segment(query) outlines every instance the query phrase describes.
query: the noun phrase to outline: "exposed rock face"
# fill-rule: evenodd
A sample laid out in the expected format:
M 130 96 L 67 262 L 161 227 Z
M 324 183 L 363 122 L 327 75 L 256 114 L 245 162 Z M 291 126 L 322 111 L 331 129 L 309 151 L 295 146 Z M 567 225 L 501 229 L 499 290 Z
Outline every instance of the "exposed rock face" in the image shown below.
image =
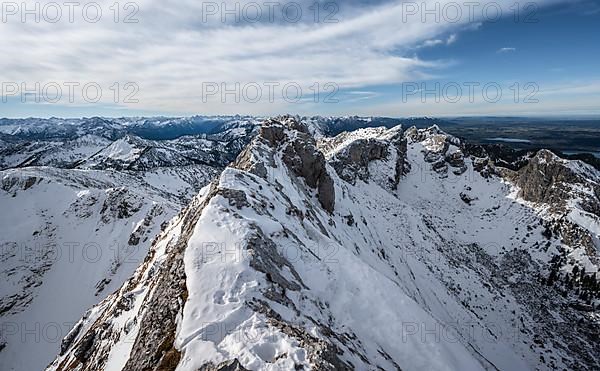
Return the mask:
M 549 151 L 541 150 L 538 154 L 529 161 L 529 164 L 520 170 L 515 180 L 516 185 L 520 187 L 519 196 L 528 201 L 540 203 L 546 203 L 554 205 L 564 205 L 565 200 L 569 198 L 570 184 L 581 182 L 579 178 L 572 169 L 568 168 L 560 159 Z
M 600 218 L 600 186 L 596 185 L 593 185 L 594 197 L 589 197 L 581 201 L 580 205 L 585 211 L 595 215 Z
M 335 192 L 332 179 L 327 171 L 325 158 L 316 146 L 315 140 L 305 125 L 293 118 L 285 116 L 281 118 L 268 120 L 261 126 L 258 137 L 254 141 L 266 144 L 266 149 L 258 145 L 252 146 L 253 150 L 263 153 L 270 152 L 268 156 L 274 156 L 276 152 L 281 152 L 282 160 L 295 175 L 303 178 L 308 186 L 317 189 L 317 196 L 323 208 L 329 212 L 333 212 L 335 204 Z M 264 178 L 268 176 L 265 169 L 265 165 L 259 160 L 253 159 L 253 154 L 246 150 L 240 156 L 234 164 L 235 167 L 249 171 Z
M 453 173 L 456 175 L 460 175 L 467 171 L 467 167 L 464 161 L 464 156 L 461 150 L 456 151 L 451 153 L 447 153 L 445 157 L 445 161 L 453 168 Z
M 367 182 L 371 181 L 375 178 L 384 176 L 388 179 L 387 184 L 383 184 L 386 188 L 395 189 L 409 167 L 406 161 L 406 142 L 400 125 L 389 130 L 382 128 L 369 128 L 350 133 L 344 132 L 335 137 L 322 140 L 319 146 L 327 155 L 329 163 L 333 166 L 340 178 L 354 185 L 357 179 Z M 372 174 L 374 170 L 383 174 Z
M 199 371 L 249 371 L 241 365 L 237 359 L 222 362 L 218 366 L 211 363 L 205 365 L 200 368 Z
M 141 197 L 133 194 L 125 187 L 110 189 L 106 191 L 107 196 L 102 206 L 101 212 L 103 222 L 108 223 L 115 218 L 120 219 L 128 218 L 140 210 L 143 204 Z
M 467 204 L 470 205 L 472 202 L 476 200 L 476 198 L 473 198 L 471 197 L 467 194 L 463 192 L 461 192 L 460 195 L 461 200 Z
M 325 210 L 332 212 L 334 208 L 335 200 L 335 193 L 332 180 L 327 171 L 323 154 L 316 149 L 315 142 L 308 134 L 300 135 L 287 145 L 283 153 L 283 162 L 298 176 L 303 177 L 309 186 L 318 190 L 318 198 Z
M 351 183 L 355 182 L 357 177 L 364 181 L 368 181 L 369 177 L 369 171 L 368 166 L 371 161 L 382 159 L 388 157 L 388 144 L 374 139 L 358 139 L 350 144 L 343 153 L 338 154 L 332 162 L 336 171 L 341 178 Z
M 487 178 L 491 177 L 490 176 L 493 172 L 490 165 L 490 161 L 488 157 L 482 157 L 472 156 L 472 162 L 474 171 L 476 171 L 480 173 L 483 177 Z
M 15 187 L 22 190 L 26 190 L 43 180 L 41 178 L 31 177 L 3 177 L 0 188 L 7 192 L 11 192 L 15 190 Z
M 458 151 L 445 155 L 445 159 L 450 165 L 451 166 L 456 167 L 460 167 L 464 166 L 464 156 L 463 158 L 462 152 Z
M 508 175 L 519 189 L 519 197 L 531 202 L 550 205 L 552 211 L 559 213 L 564 212 L 567 208 L 567 203 L 571 200 L 579 200 L 578 205 L 581 209 L 600 217 L 600 179 L 594 176 L 594 169 L 590 166 L 577 161 L 570 161 L 562 159 L 551 152 L 546 150 L 541 150 L 529 160 L 528 164 L 515 173 Z
M 457 176 L 464 174 L 468 168 L 465 163 L 464 148 L 464 144 L 457 138 L 443 132 L 435 125 L 427 129 L 423 129 L 419 130 L 413 127 L 407 130 L 405 134 L 406 138 L 412 142 L 422 142 L 424 147 L 424 158 L 426 162 L 431 163 L 432 169 L 443 177 L 448 177 L 448 172 L 452 167 L 452 173 Z
M 426 129 L 418 129 L 413 126 L 407 129 L 404 136 L 413 142 L 423 142 L 431 150 L 437 152 L 445 152 L 444 148 L 449 144 L 460 145 L 460 141 L 459 139 L 444 132 L 436 125 L 433 125 Z
M 251 254 L 250 265 L 253 268 L 268 275 L 270 282 L 286 290 L 297 291 L 302 287 L 305 287 L 300 277 L 291 264 L 277 251 L 277 247 L 272 240 L 268 238 L 258 226 L 253 226 L 254 234 L 248 240 L 247 247 Z M 286 279 L 282 273 L 284 268 L 292 274 L 293 279 Z

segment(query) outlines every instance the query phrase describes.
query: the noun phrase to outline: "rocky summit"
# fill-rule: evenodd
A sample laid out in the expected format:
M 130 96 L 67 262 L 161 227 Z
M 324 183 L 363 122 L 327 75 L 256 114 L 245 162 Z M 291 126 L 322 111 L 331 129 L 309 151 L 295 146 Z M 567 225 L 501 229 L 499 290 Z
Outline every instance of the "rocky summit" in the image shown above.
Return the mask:
M 84 312 L 57 344 L 48 370 L 552 370 L 557 369 L 594 370 L 600 368 L 598 334 L 600 330 L 599 240 L 600 232 L 600 171 L 580 161 L 563 159 L 544 149 L 519 159 L 519 166 L 503 167 L 507 160 L 444 132 L 436 124 L 426 128 L 366 125 L 355 130 L 338 132 L 324 120 L 282 116 L 258 121 L 241 137 L 204 138 L 204 148 L 225 148 L 234 139 L 237 157 L 223 168 L 227 158 L 211 150 L 183 158 L 152 155 L 147 162 L 138 159 L 168 150 L 175 144 L 123 135 L 105 142 L 103 149 L 86 157 L 73 168 L 58 172 L 38 167 L 3 170 L 2 198 L 18 198 L 52 187 L 69 189 L 64 218 L 81 218 L 106 239 L 120 222 L 134 222 L 135 230 L 121 229 L 120 237 L 145 254 L 129 272 L 119 264 L 103 284 L 96 285 L 96 300 L 90 297 L 71 312 Z M 36 315 L 32 305 L 43 305 L 45 282 L 51 282 L 57 261 L 41 259 L 23 266 L 15 256 L 2 257 L 25 281 L 25 295 L 4 295 L 2 319 Z M 177 182 L 178 187 L 159 188 L 152 174 L 159 170 L 168 173 L 209 165 L 216 175 L 198 184 Z M 183 183 L 202 187 L 176 213 L 176 202 Z M 63 232 L 49 220 L 38 234 L 60 236 Z M 0 357 L 17 353 L 15 339 L 8 338 Z M 198 163 L 193 158 L 212 158 L 210 165 Z M 89 174 L 104 174 L 105 180 L 100 182 Z

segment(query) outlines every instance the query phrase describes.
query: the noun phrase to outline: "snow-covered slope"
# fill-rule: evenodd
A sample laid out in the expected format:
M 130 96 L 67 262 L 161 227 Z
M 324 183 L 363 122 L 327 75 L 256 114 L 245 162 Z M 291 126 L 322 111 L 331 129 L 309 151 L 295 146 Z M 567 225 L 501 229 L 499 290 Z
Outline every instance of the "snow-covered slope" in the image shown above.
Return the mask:
M 33 166 L 49 166 L 61 168 L 68 168 L 76 166 L 78 162 L 93 155 L 111 144 L 111 140 L 93 135 L 86 135 L 73 139 L 56 139 L 44 141 L 18 141 L 9 144 L 7 143 L 0 147 L 0 169 Z
M 198 166 L 183 168 L 165 168 L 142 174 L 130 174 L 111 171 L 40 168 L 33 167 L 1 171 L 0 203 L 2 210 L 0 221 L 1 270 L 0 278 L 4 283 L 0 292 L 0 313 L 3 326 L 2 335 L 3 348 L 0 354 L 2 369 L 26 370 L 42 368 L 60 348 L 60 341 L 84 311 L 120 286 L 143 260 L 154 237 L 160 230 L 163 223 L 174 217 L 201 185 L 205 184 L 219 171 L 215 168 Z
M 523 185 L 481 157 L 467 156 L 460 141 L 433 127 L 427 130 L 373 128 L 315 141 L 314 130 L 290 117 L 267 120 L 254 140 L 229 167 L 159 234 L 149 253 L 134 275 L 116 292 L 88 311 L 64 340 L 61 353 L 50 366 L 50 370 L 186 370 L 375 369 L 430 370 L 598 369 L 598 310 L 583 302 L 599 292 L 592 287 L 591 277 L 597 278 L 598 235 L 586 228 L 594 245 L 569 262 L 577 265 L 587 258 L 586 273 L 571 278 L 571 292 L 556 283 L 555 261 L 574 239 L 566 226 L 560 228 L 554 216 L 539 212 L 544 200 L 535 206 L 515 201 L 514 189 Z M 575 290 L 589 293 L 586 299 L 577 298 Z
M 250 140 L 252 128 L 242 129 L 235 123 L 209 136 L 185 136 L 170 140 L 150 140 L 127 134 L 113 138 L 89 134 L 79 130 L 75 121 L 63 124 L 57 119 L 39 126 L 28 122 L 25 127 L 30 135 L 40 135 L 43 139 L 25 140 L 18 136 L 7 136 L 8 140 L 0 145 L 0 174 L 0 279 L 4 282 L 0 290 L 0 370 L 34 370 L 44 368 L 60 350 L 60 342 L 85 311 L 121 286 L 144 259 L 154 238 L 160 231 L 164 223 L 172 218 L 239 153 L 242 145 Z M 82 125 L 96 128 L 104 123 L 86 121 Z M 42 136 L 51 133 L 51 139 Z
M 92 169 L 101 169 L 110 168 L 120 170 L 133 170 L 137 171 L 153 169 L 162 167 L 187 166 L 200 164 L 223 167 L 233 160 L 239 151 L 231 150 L 229 146 L 234 145 L 237 141 L 227 141 L 211 140 L 199 137 L 183 137 L 173 140 L 156 141 L 144 139 L 131 135 L 127 135 L 115 141 L 83 161 L 77 164 L 77 168 Z

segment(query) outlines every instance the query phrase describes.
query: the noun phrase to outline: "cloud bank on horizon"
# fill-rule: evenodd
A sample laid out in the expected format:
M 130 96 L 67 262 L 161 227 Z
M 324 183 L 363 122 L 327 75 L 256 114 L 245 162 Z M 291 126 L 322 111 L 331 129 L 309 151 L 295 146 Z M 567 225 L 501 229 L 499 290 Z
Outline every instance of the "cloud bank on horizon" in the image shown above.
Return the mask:
M 600 76 L 565 80 L 550 76 L 528 78 L 519 68 L 522 46 L 513 43 L 527 38 L 527 34 L 486 37 L 487 25 L 516 28 L 545 9 L 559 6 L 564 1 L 548 0 L 520 4 L 515 8 L 515 0 L 475 3 L 444 0 L 415 2 L 399 1 L 349 1 L 345 2 L 304 0 L 273 2 L 139 0 L 134 2 L 110 3 L 85 1 L 71 6 L 50 1 L 33 2 L 28 4 L 3 2 L 0 31 L 0 80 L 2 84 L 2 116 L 84 115 L 95 111 L 100 115 L 239 113 L 260 114 L 292 113 L 410 115 L 515 114 L 547 112 L 550 106 L 558 113 L 597 113 L 600 109 L 595 102 L 600 90 Z M 569 95 L 555 93 L 562 88 L 578 92 L 576 101 Z M 514 66 L 512 71 L 494 67 L 494 63 Z M 530 22 L 529 26 L 543 29 L 543 22 Z M 497 61 L 480 60 L 475 51 Z M 517 105 L 528 97 L 535 104 Z M 570 66 L 550 65 L 555 71 Z M 469 41 L 478 34 L 485 40 Z

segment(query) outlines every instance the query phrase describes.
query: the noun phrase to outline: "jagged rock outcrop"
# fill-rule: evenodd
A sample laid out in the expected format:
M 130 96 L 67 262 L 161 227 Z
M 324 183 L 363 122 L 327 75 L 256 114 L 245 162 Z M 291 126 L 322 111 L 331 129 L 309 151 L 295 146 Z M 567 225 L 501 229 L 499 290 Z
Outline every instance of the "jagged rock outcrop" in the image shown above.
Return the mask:
M 528 201 L 540 203 L 545 203 L 558 206 L 564 206 L 565 202 L 569 197 L 572 184 L 581 182 L 576 173 L 570 168 L 559 158 L 551 152 L 546 150 L 541 150 L 530 160 L 528 165 L 521 169 L 516 176 L 515 183 L 520 189 L 519 196 Z
M 2 178 L 1 189 L 7 192 L 15 192 L 15 189 L 26 190 L 43 180 L 42 178 L 32 177 L 7 176 Z
M 318 144 L 319 148 L 325 152 L 326 156 L 340 178 L 354 185 L 357 179 L 368 182 L 378 177 L 386 178 L 385 186 L 395 190 L 401 178 L 409 168 L 406 159 L 406 141 L 401 125 L 391 129 L 377 128 L 362 129 L 355 132 L 344 132 L 332 138 L 322 138 Z M 380 174 L 373 174 L 373 172 L 380 172 Z
M 318 198 L 325 210 L 332 212 L 334 208 L 335 200 L 335 193 L 332 180 L 327 171 L 323 154 L 317 150 L 314 140 L 307 134 L 300 135 L 287 145 L 283 153 L 283 162 L 298 176 L 303 177 L 308 185 L 313 188 L 317 188 Z
M 448 174 L 449 168 L 452 168 L 452 172 L 455 176 L 459 176 L 465 173 L 468 168 L 465 162 L 465 157 L 463 152 L 464 146 L 458 138 L 445 133 L 435 125 L 426 129 L 419 129 L 412 127 L 406 131 L 405 136 L 410 142 L 419 142 L 423 143 L 424 158 L 426 162 L 430 163 L 433 170 L 445 178 Z
M 600 178 L 592 167 L 579 161 L 564 160 L 547 150 L 541 150 L 530 159 L 527 165 L 516 172 L 506 172 L 508 178 L 512 180 L 519 190 L 518 196 L 529 202 L 549 205 L 551 211 L 557 214 L 563 214 L 569 212 L 569 203 L 572 202 L 583 211 L 600 217 L 600 197 L 599 199 Z
M 387 145 L 383 142 L 372 139 L 358 139 L 347 146 L 344 153 L 337 154 L 332 164 L 341 178 L 349 182 L 355 182 L 357 177 L 364 181 L 368 181 L 369 177 L 369 173 L 368 166 L 371 161 L 384 159 L 389 155 Z
M 310 133 L 306 125 L 291 117 L 287 116 L 266 121 L 261 127 L 256 141 L 266 144 L 267 148 L 256 147 L 256 150 L 263 153 L 269 152 L 268 156 L 273 156 L 277 152 L 281 152 L 283 161 L 296 176 L 302 177 L 308 186 L 317 189 L 317 196 L 324 209 L 331 213 L 335 204 L 335 192 L 332 179 L 327 172 L 325 158 L 321 152 L 317 149 L 315 139 Z M 267 177 L 265 165 L 262 161 L 253 161 L 251 153 L 245 150 L 236 161 L 234 166 L 250 171 L 262 177 Z

